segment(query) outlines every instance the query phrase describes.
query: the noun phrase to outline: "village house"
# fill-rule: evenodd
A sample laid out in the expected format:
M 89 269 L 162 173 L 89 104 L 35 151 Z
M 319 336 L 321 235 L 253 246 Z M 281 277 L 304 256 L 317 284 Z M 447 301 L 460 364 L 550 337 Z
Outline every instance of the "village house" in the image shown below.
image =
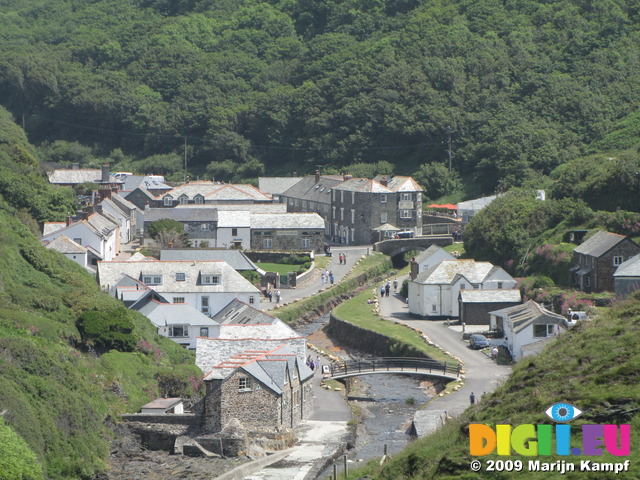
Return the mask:
M 279 345 L 274 348 L 258 350 L 254 349 L 236 354 L 214 365 L 198 364 L 203 371 L 206 390 L 203 412 L 203 428 L 208 433 L 218 432 L 234 418 L 245 427 L 286 427 L 293 428 L 303 420 L 309 418 L 313 409 L 312 377 L 314 372 L 287 345 Z
M 428 318 L 459 318 L 459 307 L 458 298 L 460 290 L 471 289 L 513 289 L 516 285 L 516 281 L 506 271 L 487 262 L 477 262 L 473 260 L 445 260 L 418 274 L 415 279 L 408 281 L 408 300 L 410 313 Z
M 325 235 L 337 242 L 349 244 L 366 244 L 378 241 L 381 235 L 379 228 L 384 225 L 399 230 L 410 230 L 416 235 L 422 235 L 422 188 L 410 177 L 398 176 L 388 180 L 386 176 L 379 176 L 374 179 L 354 178 L 350 175 L 338 176 L 321 175 L 318 170 L 315 175 L 305 177 L 280 195 L 280 201 L 287 204 L 288 212 L 316 212 L 325 220 Z
M 67 217 L 66 222 L 46 225 L 43 232 L 45 232 L 41 238 L 43 245 L 47 245 L 61 235 L 66 236 L 87 249 L 87 262 L 89 266 L 96 265 L 99 260 L 111 261 L 120 251 L 120 227 L 118 221 L 102 210 L 99 205 L 96 209 L 92 206 L 86 208 L 81 214 L 79 221 L 74 221 L 71 217 Z
M 281 214 L 251 214 L 250 218 L 251 224 L 251 250 L 296 251 L 322 251 L 324 243 L 324 221 L 317 213 L 283 213 Z
M 110 290 L 117 285 L 127 276 L 160 294 L 169 302 L 187 304 L 208 316 L 214 315 L 230 302 L 236 298 L 259 309 L 260 303 L 260 291 L 226 263 L 221 261 L 113 261 L 98 263 L 97 281 L 102 289 Z
M 107 185 L 112 186 L 119 190 L 123 186 L 123 181 L 110 173 L 110 165 L 106 164 L 102 165 L 101 169 L 80 169 L 78 164 L 72 164 L 72 169 L 55 169 L 48 173 L 48 179 L 51 184 L 59 186 L 63 186 L 72 188 L 80 184 L 91 183 L 99 184 L 105 186 Z
M 137 219 L 136 215 L 137 207 L 119 195 L 115 193 L 110 189 L 100 190 L 102 198 L 100 204 L 102 207 L 102 211 L 108 213 L 111 217 L 116 219 L 120 227 L 120 240 L 121 244 L 126 244 L 132 241 L 136 231 L 136 223 Z
M 184 414 L 184 401 L 180 398 L 158 398 L 142 406 L 141 409 L 142 414 L 160 415 L 169 414 Z
M 496 311 L 490 312 L 490 328 L 498 333 L 499 339 L 490 341 L 494 344 L 504 345 L 509 351 L 513 360 L 518 361 L 524 357 L 537 354 L 553 339 L 570 328 L 566 318 L 561 315 L 551 312 L 532 300 L 529 300 L 523 304 Z
M 280 202 L 280 196 L 287 190 L 300 181 L 304 177 L 258 177 L 258 188 L 259 190 L 272 196 L 274 202 Z
M 182 224 L 184 231 L 189 237 L 192 246 L 197 247 L 203 245 L 210 247 L 215 246 L 217 242 L 218 210 L 214 207 L 200 208 L 186 208 L 182 209 L 174 208 L 169 209 L 161 208 L 151 208 L 147 205 L 144 211 L 144 230 L 143 234 L 145 238 L 149 238 L 149 225 L 154 222 L 161 220 L 168 219 L 173 220 Z
M 460 291 L 458 297 L 459 321 L 467 325 L 490 325 L 490 316 L 489 312 L 498 310 L 521 304 L 522 300 L 520 290 L 517 288 L 495 290 L 487 289 L 465 289 Z
M 640 289 L 640 254 L 625 261 L 618 267 L 613 276 L 614 278 L 614 287 L 616 296 L 623 298 Z
M 572 286 L 584 292 L 591 292 L 614 291 L 614 274 L 616 270 L 623 262 L 640 253 L 640 246 L 627 237 L 609 232 L 599 231 L 574 249 L 573 261 L 574 265 L 570 270 Z
M 411 260 L 410 265 L 410 277 L 413 281 L 419 273 L 423 272 L 445 260 L 455 260 L 456 258 L 451 254 L 441 247 L 436 245 L 431 245 Z
M 71 260 L 77 263 L 84 268 L 88 268 L 88 249 L 75 242 L 65 235 L 61 234 L 53 240 L 45 245 L 46 248 L 58 251 Z

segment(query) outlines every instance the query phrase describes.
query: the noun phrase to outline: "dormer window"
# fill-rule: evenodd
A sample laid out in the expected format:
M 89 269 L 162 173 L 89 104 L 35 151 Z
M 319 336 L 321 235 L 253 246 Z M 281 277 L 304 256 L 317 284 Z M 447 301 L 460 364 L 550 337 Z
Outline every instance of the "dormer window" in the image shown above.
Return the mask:
M 142 282 L 147 285 L 161 285 L 162 283 L 162 276 L 160 275 L 143 275 L 142 278 Z
M 219 285 L 220 283 L 220 277 L 219 275 L 207 274 L 202 274 L 201 277 L 201 284 L 206 285 Z
M 163 200 L 165 206 L 172 206 L 173 202 L 173 198 L 170 196 L 165 196 Z
M 204 200 L 202 196 L 200 195 L 196 195 L 194 198 L 196 204 L 200 205 L 204 203 Z
M 178 200 L 179 200 L 180 205 L 184 205 L 188 204 L 188 197 L 185 195 L 181 195 Z

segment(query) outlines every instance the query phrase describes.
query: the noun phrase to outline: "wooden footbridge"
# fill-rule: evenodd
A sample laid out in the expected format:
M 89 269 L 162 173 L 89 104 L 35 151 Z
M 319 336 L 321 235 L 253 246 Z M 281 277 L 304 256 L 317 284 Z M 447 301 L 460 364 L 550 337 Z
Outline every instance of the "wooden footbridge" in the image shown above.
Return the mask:
M 387 357 L 373 360 L 335 362 L 330 365 L 330 378 L 335 379 L 339 379 L 357 376 L 373 374 L 402 374 L 421 375 L 431 377 L 436 377 L 449 380 L 455 380 L 459 378 L 462 368 L 460 362 L 440 362 L 430 359 L 401 357 L 393 358 Z

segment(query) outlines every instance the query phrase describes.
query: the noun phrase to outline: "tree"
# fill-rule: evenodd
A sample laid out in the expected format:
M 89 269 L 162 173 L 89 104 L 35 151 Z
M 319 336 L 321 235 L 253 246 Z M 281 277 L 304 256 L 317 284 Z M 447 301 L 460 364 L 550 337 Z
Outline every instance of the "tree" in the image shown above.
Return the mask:
M 157 246 L 161 249 L 166 248 L 180 248 L 190 246 L 190 242 L 187 234 L 184 230 L 183 224 L 171 219 L 163 219 L 150 223 L 148 227 L 148 233 L 155 241 Z
M 424 196 L 432 200 L 462 189 L 462 181 L 458 172 L 454 170 L 450 171 L 443 163 L 431 163 L 421 165 L 418 171 L 413 174 L 413 178 L 423 187 L 425 191 Z

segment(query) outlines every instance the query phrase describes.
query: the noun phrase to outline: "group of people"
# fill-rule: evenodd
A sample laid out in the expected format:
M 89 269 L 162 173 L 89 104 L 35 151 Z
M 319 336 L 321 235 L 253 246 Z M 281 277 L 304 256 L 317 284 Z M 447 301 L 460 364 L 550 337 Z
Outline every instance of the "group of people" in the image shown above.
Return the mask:
M 325 270 L 321 275 L 321 281 L 323 288 L 326 284 L 333 285 L 334 283 L 334 276 L 332 272 L 332 271 Z
M 309 355 L 306 360 L 306 364 L 315 374 L 315 370 L 320 370 L 321 366 L 319 356 L 317 356 L 315 362 L 314 361 L 311 357 L 310 355 Z
M 281 298 L 281 294 L 280 290 L 274 287 L 270 284 L 265 295 L 269 298 L 270 304 L 274 298 L 276 303 L 279 303 Z
M 386 281 L 388 282 L 386 284 L 381 286 L 380 291 L 380 296 L 383 297 L 387 296 L 388 298 L 390 295 L 391 285 L 392 285 L 390 281 Z M 398 292 L 397 291 L 398 283 L 397 279 L 393 281 L 393 285 L 394 293 Z

